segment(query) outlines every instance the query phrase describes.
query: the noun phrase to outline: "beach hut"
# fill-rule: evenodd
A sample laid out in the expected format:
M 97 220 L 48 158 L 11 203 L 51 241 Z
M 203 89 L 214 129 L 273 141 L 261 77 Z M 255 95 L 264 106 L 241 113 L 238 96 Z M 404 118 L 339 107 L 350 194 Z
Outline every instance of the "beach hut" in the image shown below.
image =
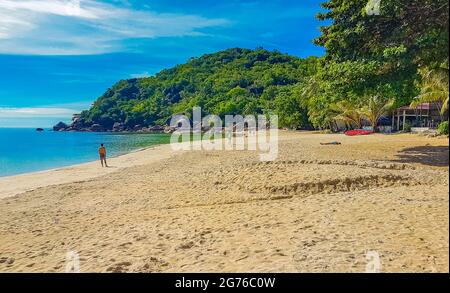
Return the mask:
M 440 112 L 442 105 L 438 103 L 424 103 L 415 107 L 405 106 L 395 109 L 392 114 L 392 128 L 398 131 L 405 130 L 406 125 L 410 125 L 412 127 L 422 131 L 436 128 L 440 122 L 444 120 Z

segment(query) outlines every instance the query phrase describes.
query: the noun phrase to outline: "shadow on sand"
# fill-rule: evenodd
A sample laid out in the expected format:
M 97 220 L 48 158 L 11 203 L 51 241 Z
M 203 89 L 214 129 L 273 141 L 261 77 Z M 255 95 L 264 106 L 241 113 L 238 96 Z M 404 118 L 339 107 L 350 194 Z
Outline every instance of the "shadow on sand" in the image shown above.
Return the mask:
M 431 166 L 444 167 L 449 165 L 449 146 L 419 146 L 417 147 L 405 148 L 398 153 L 396 162 L 405 163 L 416 163 Z

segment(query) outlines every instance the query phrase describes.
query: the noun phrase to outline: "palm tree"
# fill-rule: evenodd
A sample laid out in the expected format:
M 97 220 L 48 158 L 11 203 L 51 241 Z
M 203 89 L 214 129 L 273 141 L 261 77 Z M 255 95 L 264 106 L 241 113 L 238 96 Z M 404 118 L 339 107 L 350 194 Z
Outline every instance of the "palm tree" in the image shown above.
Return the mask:
M 440 67 L 436 69 L 428 69 L 428 68 L 420 70 L 422 77 L 422 85 L 421 94 L 413 100 L 410 107 L 416 107 L 423 103 L 437 103 L 439 104 L 441 116 L 443 116 L 448 109 L 449 97 L 449 70 L 448 66 L 446 67 Z
M 345 100 L 338 102 L 330 106 L 331 110 L 335 115 L 334 120 L 345 122 L 345 123 L 351 125 L 349 126 L 354 126 L 359 129 L 363 126 L 362 125 L 363 116 L 359 108 L 355 107 L 353 103 L 352 103 L 348 101 Z
M 394 100 L 385 98 L 380 96 L 370 96 L 367 100 L 367 105 L 360 110 L 360 112 L 371 124 L 373 131 L 376 132 L 378 123 L 381 117 L 390 111 L 394 104 Z

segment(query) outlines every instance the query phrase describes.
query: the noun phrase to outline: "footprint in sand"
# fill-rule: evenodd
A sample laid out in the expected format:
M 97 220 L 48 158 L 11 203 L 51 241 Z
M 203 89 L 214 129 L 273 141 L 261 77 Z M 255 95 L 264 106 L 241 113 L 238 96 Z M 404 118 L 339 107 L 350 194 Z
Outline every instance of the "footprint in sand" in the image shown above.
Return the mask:
M 177 250 L 184 250 L 192 248 L 194 246 L 194 242 L 193 241 L 189 241 L 191 242 L 183 243 L 181 244 L 176 247 Z
M 107 268 L 106 270 L 107 272 L 118 273 L 124 273 L 128 271 L 128 267 L 132 265 L 132 263 L 130 262 L 124 261 L 126 262 L 121 262 L 113 265 Z

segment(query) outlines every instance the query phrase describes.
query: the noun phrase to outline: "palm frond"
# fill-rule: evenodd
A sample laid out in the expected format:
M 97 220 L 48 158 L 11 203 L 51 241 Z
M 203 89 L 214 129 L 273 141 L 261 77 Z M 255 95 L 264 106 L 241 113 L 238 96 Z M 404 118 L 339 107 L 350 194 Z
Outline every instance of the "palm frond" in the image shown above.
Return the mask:
M 448 110 L 449 94 L 449 71 L 448 67 L 441 67 L 433 69 L 426 68 L 419 71 L 422 76 L 422 85 L 421 94 L 413 99 L 410 107 L 416 107 L 423 103 L 442 103 L 441 112 L 442 116 Z
M 330 112 L 334 114 L 332 119 L 344 122 L 357 127 L 360 128 L 361 126 L 362 115 L 358 108 L 353 104 L 350 102 L 344 100 L 337 103 L 331 105 L 330 108 Z
M 391 110 L 395 102 L 391 99 L 387 99 L 379 96 L 370 96 L 367 101 L 367 105 L 360 110 L 362 114 L 371 124 L 375 130 L 377 125 L 380 118 Z

